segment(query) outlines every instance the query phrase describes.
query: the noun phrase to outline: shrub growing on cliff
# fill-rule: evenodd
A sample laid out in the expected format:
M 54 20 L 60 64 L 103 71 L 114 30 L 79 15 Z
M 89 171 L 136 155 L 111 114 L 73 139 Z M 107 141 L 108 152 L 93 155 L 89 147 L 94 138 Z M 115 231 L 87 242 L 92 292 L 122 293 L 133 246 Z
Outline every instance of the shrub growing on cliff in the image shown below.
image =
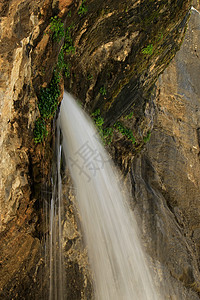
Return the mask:
M 54 70 L 53 76 L 51 81 L 47 87 L 40 90 L 40 93 L 38 97 L 39 103 L 38 101 L 38 106 L 40 113 L 41 117 L 37 119 L 35 123 L 34 134 L 34 141 L 37 145 L 37 143 L 41 143 L 47 135 L 46 124 L 47 119 L 51 118 L 54 114 L 57 108 L 58 103 L 58 99 L 60 95 L 60 90 L 59 86 L 60 78 L 60 74 L 59 72 Z
M 134 144 L 135 144 L 136 141 L 134 136 L 132 130 L 126 127 L 119 121 L 116 122 L 113 127 L 111 127 L 103 128 L 104 120 L 102 116 L 100 114 L 100 109 L 98 109 L 91 115 L 99 132 L 100 136 L 105 144 L 109 144 L 112 142 L 114 130 L 118 131 L 119 132 Z M 132 111 L 128 116 L 129 118 L 130 119 L 133 115 Z M 147 139 L 150 138 L 148 133 Z
M 110 144 L 112 140 L 113 134 L 113 128 L 107 127 L 108 128 L 103 128 L 104 121 L 103 117 L 101 117 L 100 113 L 100 109 L 98 109 L 91 115 L 99 132 L 101 138 L 104 144 Z
M 55 41 L 60 42 L 61 40 L 65 35 L 64 25 L 61 20 L 62 19 L 60 19 L 56 16 L 51 18 L 50 29 L 52 33 L 53 39 L 53 40 L 57 40 Z
M 85 4 L 86 0 L 82 0 L 81 6 L 79 8 L 78 13 L 80 16 L 85 14 L 85 12 L 86 14 L 88 10 Z
M 58 72 L 54 71 L 52 79 L 50 83 L 46 88 L 42 88 L 38 97 L 39 101 L 38 105 L 40 113 L 43 118 L 48 119 L 52 116 L 53 116 L 57 108 L 58 103 L 58 99 L 60 95 L 60 90 L 59 85 L 60 79 L 60 75 Z
M 47 135 L 47 131 L 45 121 L 43 118 L 38 118 L 35 123 L 34 134 L 34 141 L 37 145 L 37 143 L 41 143 Z
M 102 86 L 99 91 L 101 95 L 105 96 L 106 94 L 106 88 L 103 86 Z
M 75 49 L 72 38 L 71 33 L 71 31 L 74 27 L 73 23 L 72 25 L 71 25 L 66 29 L 65 38 L 64 45 L 63 47 L 64 51 L 66 54 L 75 53 Z
M 133 136 L 133 132 L 131 131 L 132 130 L 124 126 L 121 122 L 117 121 L 114 125 L 114 126 L 122 135 L 127 136 L 125 137 L 129 139 L 127 140 L 130 140 L 134 145 L 135 143 L 135 137 Z
M 134 113 L 132 112 L 130 113 L 124 117 L 125 119 L 130 120 L 133 116 Z
M 147 134 L 143 139 L 144 142 L 146 143 L 150 140 L 151 134 L 150 130 L 149 132 L 148 130 Z
M 153 53 L 153 46 L 154 45 L 150 44 L 148 46 L 142 49 L 142 53 L 146 55 L 152 55 Z
M 64 70 L 64 73 L 67 79 L 68 78 L 70 77 L 70 72 L 71 66 L 70 64 L 65 62 L 64 55 L 64 47 L 62 47 L 58 57 L 57 68 L 56 68 L 58 73 L 62 73 Z

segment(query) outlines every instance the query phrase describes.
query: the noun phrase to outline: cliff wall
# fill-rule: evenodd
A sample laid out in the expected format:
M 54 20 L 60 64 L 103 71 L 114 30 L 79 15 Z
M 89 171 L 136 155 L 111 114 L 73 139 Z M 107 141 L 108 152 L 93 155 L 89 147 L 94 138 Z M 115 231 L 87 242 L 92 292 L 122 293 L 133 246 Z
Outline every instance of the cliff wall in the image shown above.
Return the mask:
M 167 138 L 172 142 L 175 136 L 164 137 L 164 129 L 159 127 L 160 133 L 156 135 L 156 125 L 146 151 L 136 157 L 144 145 L 145 141 L 154 124 L 162 123 L 159 111 L 166 101 L 161 98 L 165 91 L 160 87 L 156 102 L 154 85 L 181 45 L 189 15 L 190 1 L 152 1 L 148 0 L 123 2 L 114 0 L 101 3 L 97 1 L 57 1 L 47 0 L 39 1 L 5 0 L 0 3 L 0 64 L 1 68 L 0 85 L 1 113 L 0 117 L 1 139 L 0 169 L 1 183 L 0 210 L 0 299 L 44 299 L 48 294 L 48 280 L 43 257 L 43 246 L 44 233 L 48 235 L 48 229 L 43 221 L 44 217 L 43 203 L 50 200 L 41 191 L 51 192 L 50 181 L 54 134 L 54 113 L 45 121 L 49 135 L 40 143 L 34 143 L 35 122 L 42 116 L 38 107 L 41 91 L 51 84 L 54 69 L 58 67 L 62 52 L 64 48 L 64 80 L 61 79 L 57 87 L 59 91 L 58 104 L 62 96 L 63 85 L 69 91 L 82 101 L 84 108 L 91 113 L 99 109 L 104 122 L 104 128 L 111 128 L 117 120 L 132 130 L 137 142 L 133 143 L 119 132 L 114 132 L 113 141 L 108 148 L 125 175 L 130 173 L 138 214 L 143 217 L 143 206 L 147 205 L 146 223 L 153 222 L 150 231 L 144 230 L 153 240 L 146 245 L 155 263 L 164 268 L 178 281 L 175 290 L 180 288 L 179 299 L 185 294 L 198 299 L 199 279 L 197 255 L 198 241 L 198 215 L 191 191 L 198 177 L 197 157 L 192 155 L 194 170 L 189 172 L 191 180 L 183 176 L 188 188 L 181 190 L 175 206 L 173 192 L 168 197 L 172 182 L 183 186 L 181 177 L 190 146 L 184 152 L 178 174 L 175 178 L 181 178 L 177 182 L 172 178 L 166 179 L 166 195 L 162 195 L 161 207 L 166 202 L 165 224 L 169 229 L 165 239 L 160 237 L 159 226 L 156 222 L 157 214 L 153 209 L 155 204 L 151 197 L 139 197 L 137 192 L 140 187 L 140 172 L 146 177 L 152 164 L 150 156 L 152 143 L 160 135 L 159 139 L 166 140 L 165 152 L 158 147 L 159 151 L 151 150 L 156 153 L 164 153 L 169 150 Z M 81 235 L 77 228 L 71 199 L 66 204 L 66 218 L 64 227 L 66 236 L 65 245 L 67 292 L 67 299 L 90 299 L 92 294 L 91 282 L 87 265 L 87 254 L 84 248 Z M 160 253 L 164 247 L 171 245 L 171 234 L 176 231 L 174 242 L 177 248 L 183 247 L 181 264 L 186 257 L 185 267 L 180 270 L 171 268 L 180 253 L 173 254 L 171 260 L 154 253 L 155 248 Z M 66 33 L 56 41 L 51 18 L 56 16 L 61 20 Z M 174 207 L 184 215 L 187 221 L 184 228 L 178 231 L 177 222 L 175 218 Z M 189 204 L 181 200 L 184 193 L 191 199 Z M 162 173 L 169 172 L 160 169 L 157 178 L 159 186 Z M 177 160 L 172 161 L 173 153 L 169 164 L 175 168 Z M 146 173 L 144 167 L 140 168 L 141 161 L 146 163 Z M 198 187 L 194 193 L 197 203 Z M 197 116 L 193 127 L 197 129 Z M 148 180 L 154 180 L 151 172 Z M 71 193 L 69 180 L 68 193 Z M 187 231 L 190 237 L 184 237 Z M 192 141 L 192 146 L 199 147 Z M 178 144 L 173 144 L 175 150 Z M 141 186 L 141 191 L 147 188 Z M 157 230 L 158 235 L 152 235 Z M 133 113 L 133 117 L 126 117 Z

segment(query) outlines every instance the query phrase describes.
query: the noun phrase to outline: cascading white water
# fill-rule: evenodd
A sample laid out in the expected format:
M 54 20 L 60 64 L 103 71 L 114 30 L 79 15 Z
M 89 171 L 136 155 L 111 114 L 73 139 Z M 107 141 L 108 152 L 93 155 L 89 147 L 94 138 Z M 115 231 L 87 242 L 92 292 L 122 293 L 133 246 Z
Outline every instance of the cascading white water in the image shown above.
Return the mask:
M 192 6 L 191 9 L 192 10 L 199 14 L 200 14 L 200 12 Z
M 62 191 L 61 174 L 60 170 L 61 160 L 60 132 L 59 120 L 58 118 L 55 141 L 54 157 L 52 165 L 52 176 L 51 180 L 52 188 L 52 193 L 50 193 L 50 199 L 47 191 L 43 191 L 45 197 L 49 201 L 44 201 L 44 205 L 45 221 L 46 225 L 49 230 L 45 237 L 45 265 L 47 269 L 46 271 L 49 275 L 49 295 L 44 295 L 42 299 L 57 300 L 64 300 L 64 292 L 65 288 L 64 279 L 64 262 L 62 250 Z
M 63 146 L 65 155 L 77 193 L 77 205 L 80 213 L 83 230 L 88 250 L 89 259 L 94 278 L 95 290 L 95 298 L 102 300 L 156 300 L 158 299 L 145 258 L 137 232 L 137 226 L 120 186 L 117 175 L 112 162 L 100 142 L 92 123 L 70 95 L 65 92 L 61 107 L 60 119 L 61 129 L 63 136 Z

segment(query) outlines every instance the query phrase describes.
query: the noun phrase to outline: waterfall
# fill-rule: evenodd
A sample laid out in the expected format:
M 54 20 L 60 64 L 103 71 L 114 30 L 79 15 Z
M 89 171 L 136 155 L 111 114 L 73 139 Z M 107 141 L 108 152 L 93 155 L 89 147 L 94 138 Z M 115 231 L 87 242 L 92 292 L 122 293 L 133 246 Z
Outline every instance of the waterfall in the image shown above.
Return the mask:
M 43 295 L 43 299 L 54 300 L 65 300 L 64 293 L 65 289 L 64 278 L 64 263 L 62 247 L 62 206 L 63 208 L 62 194 L 61 171 L 60 172 L 61 158 L 60 131 L 59 120 L 58 118 L 57 124 L 55 140 L 54 151 L 54 155 L 52 165 L 52 178 L 51 176 L 52 193 L 47 191 L 43 191 L 44 195 L 44 199 L 47 199 L 49 201 L 44 201 L 44 205 L 45 223 L 48 230 L 45 236 L 45 261 L 46 271 L 48 275 L 49 279 L 49 295 Z
M 94 279 L 95 299 L 106 300 L 154 300 L 159 299 L 155 290 L 150 273 L 137 231 L 137 226 L 132 213 L 127 204 L 125 193 L 120 187 L 120 183 L 116 171 L 112 162 L 101 143 L 93 125 L 89 118 L 69 94 L 65 93 L 61 106 L 60 119 L 60 124 L 63 137 L 63 147 L 66 160 L 70 170 L 74 185 L 77 191 L 76 199 L 81 219 L 82 227 L 88 251 L 89 260 Z
M 200 13 L 200 12 L 192 6 L 191 9 L 193 11 L 198 13 L 199 15 Z

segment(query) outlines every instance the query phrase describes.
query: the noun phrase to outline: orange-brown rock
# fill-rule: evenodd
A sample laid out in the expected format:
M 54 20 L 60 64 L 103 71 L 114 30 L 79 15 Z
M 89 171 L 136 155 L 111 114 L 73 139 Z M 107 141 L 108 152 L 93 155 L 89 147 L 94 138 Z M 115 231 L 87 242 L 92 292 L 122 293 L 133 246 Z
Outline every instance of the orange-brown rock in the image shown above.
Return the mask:
M 134 159 L 131 173 L 135 207 L 142 219 L 142 228 L 146 238 L 146 243 L 149 251 L 159 272 L 163 294 L 174 299 L 200 299 L 200 278 L 199 265 L 200 243 L 200 187 L 199 183 L 200 175 L 199 146 L 200 102 L 199 69 L 200 65 L 199 61 L 200 53 L 199 43 L 200 39 L 199 27 L 200 23 L 200 14 L 192 9 L 191 17 L 183 44 L 173 60 L 161 76 L 157 84 L 157 94 L 154 126 L 150 140 L 143 152 Z
M 86 1 L 86 13 L 78 13 L 82 1 L 63 0 L 57 1 L 44 0 L 38 1 L 24 0 L 3 0 L 0 4 L 0 99 L 1 103 L 0 126 L 1 133 L 0 142 L 0 190 L 0 299 L 6 300 L 15 299 L 46 299 L 48 295 L 49 272 L 45 273 L 45 263 L 43 257 L 43 238 L 48 236 L 48 221 L 45 225 L 43 204 L 49 205 L 47 193 L 51 193 L 50 181 L 54 134 L 53 118 L 48 125 L 49 135 L 43 144 L 35 145 L 33 139 L 34 122 L 39 115 L 37 104 L 37 96 L 41 88 L 47 86 L 50 81 L 63 41 L 55 42 L 49 34 L 51 16 L 59 15 L 67 28 L 73 26 L 72 36 L 75 52 L 66 56 L 66 62 L 71 65 L 70 78 L 65 79 L 66 88 L 84 102 L 89 111 L 100 107 L 104 113 L 107 124 L 113 124 L 117 118 L 127 113 L 134 103 L 135 117 L 132 126 L 139 137 L 143 138 L 143 133 L 152 128 L 151 113 L 153 114 L 151 91 L 158 76 L 164 69 L 178 49 L 183 38 L 190 5 L 190 0 L 168 1 L 129 0 L 125 3 L 114 0 L 103 2 L 98 0 Z M 77 228 L 72 201 L 68 200 L 65 204 L 65 220 L 64 224 L 65 242 L 65 266 L 67 283 L 66 294 L 67 299 L 92 299 L 91 279 L 88 271 L 87 254 L 81 235 Z M 191 295 L 191 299 L 197 299 L 198 281 L 199 277 L 193 252 L 184 248 L 183 255 L 187 260 L 180 272 L 166 265 L 183 291 L 178 299 L 180 300 L 183 294 Z M 126 160 L 127 147 L 132 160 L 131 148 L 120 135 L 122 143 L 113 147 L 118 161 Z M 177 243 L 175 250 L 180 246 L 186 246 L 181 234 L 180 240 L 174 239 Z M 171 220 L 171 213 L 167 210 L 165 217 L 170 222 L 172 230 L 175 223 Z M 162 251 L 163 244 L 161 238 L 156 240 L 158 245 L 157 252 Z M 145 55 L 143 50 L 152 44 L 154 51 Z M 69 179 L 66 192 L 72 198 Z M 178 108 L 179 118 L 183 118 L 185 111 Z M 106 87 L 106 96 L 99 93 L 102 86 Z M 158 220 L 157 230 L 162 229 L 162 219 Z M 198 240 L 198 226 L 193 238 Z M 186 289 L 196 283 L 191 293 Z M 155 213 L 151 223 L 156 222 L 157 215 Z M 190 171 L 190 181 L 196 181 Z M 165 108 L 174 111 L 168 103 Z M 194 228 L 191 221 L 188 228 Z M 61 89 L 63 92 L 63 84 L 61 80 Z M 159 105 L 166 104 L 161 101 Z M 122 150 L 118 152 L 120 145 Z M 142 205 L 146 205 L 145 199 Z M 192 258 L 188 259 L 189 254 Z

